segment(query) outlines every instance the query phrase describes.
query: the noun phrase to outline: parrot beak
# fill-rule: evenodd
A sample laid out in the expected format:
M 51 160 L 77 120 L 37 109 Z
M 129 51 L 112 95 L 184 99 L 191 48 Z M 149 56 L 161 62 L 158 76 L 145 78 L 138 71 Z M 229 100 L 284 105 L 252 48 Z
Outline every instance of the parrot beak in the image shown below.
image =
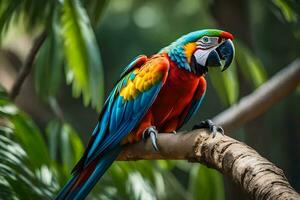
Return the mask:
M 234 57 L 235 51 L 233 43 L 230 39 L 227 39 L 226 41 L 219 46 L 216 50 L 217 51 L 220 58 L 225 61 L 225 63 L 223 67 L 222 72 L 226 70 L 230 65 L 232 62 Z
M 226 70 L 229 67 L 233 60 L 234 56 L 234 46 L 231 40 L 229 38 L 222 43 L 215 49 L 210 52 L 207 58 L 205 66 L 208 67 L 222 67 L 223 65 L 222 72 Z
M 191 68 L 194 73 L 200 75 L 200 74 L 204 74 L 208 72 L 208 67 L 222 67 L 223 65 L 222 71 L 224 71 L 229 67 L 233 60 L 234 56 L 234 46 L 231 40 L 227 39 L 215 48 L 209 51 L 200 49 L 195 51 L 195 52 L 192 56 Z

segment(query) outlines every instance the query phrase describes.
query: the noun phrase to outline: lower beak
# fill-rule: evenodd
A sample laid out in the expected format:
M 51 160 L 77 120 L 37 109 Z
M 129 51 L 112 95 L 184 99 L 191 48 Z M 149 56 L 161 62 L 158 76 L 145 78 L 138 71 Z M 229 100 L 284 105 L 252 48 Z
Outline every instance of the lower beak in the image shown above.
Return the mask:
M 230 65 L 231 64 L 234 57 L 234 46 L 231 40 L 229 39 L 228 39 L 224 42 L 218 47 L 210 52 L 207 58 L 205 66 L 208 67 L 221 67 L 222 65 L 223 62 L 224 64 L 222 71 L 225 71 Z

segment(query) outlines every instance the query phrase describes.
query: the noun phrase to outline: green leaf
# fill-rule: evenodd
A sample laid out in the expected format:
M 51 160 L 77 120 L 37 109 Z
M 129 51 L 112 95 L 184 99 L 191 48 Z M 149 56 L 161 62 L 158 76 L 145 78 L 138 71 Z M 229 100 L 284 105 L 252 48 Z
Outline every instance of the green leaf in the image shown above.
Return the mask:
M 79 160 L 81 157 L 83 153 L 84 149 L 84 147 L 78 135 L 72 127 L 68 124 L 64 123 L 62 127 L 61 137 L 62 157 L 63 160 L 68 169 L 69 172 Z
M 286 21 L 291 22 L 296 22 L 297 20 L 297 15 L 296 11 L 294 11 L 293 7 L 291 5 L 290 6 L 286 0 L 272 0 L 275 5 L 279 8 L 282 14 Z
M 0 103 L 0 114 L 9 116 L 18 114 L 19 112 L 19 111 L 15 105 L 10 103 L 5 102 L 5 100 L 2 100 Z
M 10 122 L 13 128 L 14 136 L 20 143 L 25 150 L 31 157 L 32 162 L 36 167 L 40 167 L 43 165 L 49 165 L 50 159 L 46 145 L 39 129 L 35 124 L 26 114 L 22 112 L 13 104 L 5 96 L 5 94 L 2 95 L 4 96 L 0 95 L 0 117 L 3 117 L 6 121 Z
M 176 163 L 176 161 L 168 160 L 159 160 L 155 162 L 157 163 L 156 164 L 161 168 L 166 170 L 170 170 L 175 167 Z
M 38 128 L 31 119 L 29 119 L 27 115 L 21 113 L 19 114 L 10 116 L 10 119 L 14 126 L 14 132 L 18 141 L 20 142 L 23 147 L 30 156 L 32 162 L 35 166 L 39 167 L 43 165 L 49 165 L 50 163 L 50 159 L 45 141 L 42 137 L 41 133 Z
M 246 80 L 248 80 L 255 88 L 259 86 L 267 80 L 267 74 L 260 60 L 253 54 L 251 52 L 249 49 L 239 42 L 236 42 L 236 50 L 237 48 L 236 55 L 236 59 L 239 66 Z
M 51 24 L 52 18 L 52 13 L 55 9 L 57 3 L 56 1 L 40 0 L 2 0 L 0 4 L 0 41 L 3 37 L 4 33 L 6 33 L 11 24 L 16 25 L 20 27 L 20 24 L 25 25 L 26 31 L 30 32 L 37 29 L 35 28 L 42 24 L 47 28 L 49 23 Z
M 62 43 L 60 35 L 59 19 L 58 12 L 55 8 L 52 17 L 53 18 L 49 23 L 50 29 L 46 40 L 38 53 L 34 68 L 35 88 L 37 92 L 42 98 L 42 99 L 49 102 L 51 98 L 55 97 L 60 87 L 63 69 L 63 58 Z
M 112 199 L 137 199 L 137 200 L 145 198 L 150 194 L 152 194 L 151 199 L 189 199 L 189 194 L 187 194 L 185 189 L 170 171 L 169 169 L 165 169 L 160 166 L 157 162 L 145 161 L 139 161 L 135 162 L 114 162 L 113 164 L 101 179 L 98 185 L 95 190 L 99 192 L 100 190 L 103 195 L 105 194 L 105 198 Z M 97 194 L 93 193 L 91 196 L 96 198 Z M 116 190 L 112 190 L 113 187 Z
M 0 189 L 0 193 L 1 199 L 23 199 L 27 197 L 34 200 L 43 199 L 51 199 L 57 189 L 57 185 L 53 175 L 49 168 L 44 165 L 40 167 L 36 167 L 36 164 L 34 164 L 30 154 L 21 146 L 14 141 L 15 135 L 15 131 L 13 126 L 9 125 L 0 124 Z
M 44 100 L 48 100 L 50 97 L 55 96 L 59 88 L 61 81 L 62 73 L 63 59 L 61 49 L 57 39 L 54 34 L 50 34 L 46 40 L 38 54 L 37 60 L 36 60 L 34 68 L 35 88 L 37 92 Z
M 220 69 L 209 69 L 209 76 L 211 81 L 221 100 L 223 104 L 227 105 L 231 105 L 238 101 L 239 94 L 239 84 L 237 76 L 237 72 L 235 62 L 233 62 L 228 70 L 221 72 Z
M 210 169 L 203 165 L 195 165 L 192 169 L 190 173 L 190 178 L 189 189 L 191 194 L 193 194 L 193 199 L 198 200 L 196 199 L 211 200 L 225 200 L 225 196 L 224 187 L 222 176 L 220 173 L 213 169 Z
M 46 132 L 48 144 L 49 152 L 50 156 L 52 160 L 59 160 L 59 146 L 60 144 L 59 140 L 61 131 L 61 127 L 62 125 L 59 120 L 53 120 L 49 122 L 46 128 Z
M 103 90 L 103 74 L 99 48 L 98 48 L 94 33 L 91 27 L 89 19 L 85 9 L 81 6 L 79 1 L 75 0 L 64 0 L 62 6 L 62 12 L 61 19 L 62 33 L 64 45 L 64 50 L 68 64 L 66 69 L 67 81 L 68 83 L 72 83 L 73 93 L 77 98 L 81 93 L 83 96 L 84 103 L 86 106 L 89 102 L 99 110 L 102 104 Z
M 0 7 L 0 41 L 1 41 L 3 33 L 5 33 L 7 30 L 9 26 L 13 20 L 15 15 L 15 11 L 19 8 L 21 3 L 20 0 L 10 0 L 6 2 L 1 2 Z
M 93 25 L 97 25 L 99 22 L 102 15 L 103 11 L 106 6 L 108 2 L 108 0 L 97 0 L 99 1 L 91 0 L 86 0 L 85 3 L 85 7 L 87 7 L 87 10 L 90 17 L 91 21 Z
M 78 161 L 82 155 L 84 150 L 84 147 L 81 140 L 76 132 L 71 126 L 70 124 L 64 123 L 63 123 L 59 120 L 54 120 L 50 122 L 49 123 L 46 129 L 48 141 L 49 141 L 49 149 L 51 157 L 54 160 L 61 160 L 62 165 L 65 175 L 69 175 L 71 170 Z

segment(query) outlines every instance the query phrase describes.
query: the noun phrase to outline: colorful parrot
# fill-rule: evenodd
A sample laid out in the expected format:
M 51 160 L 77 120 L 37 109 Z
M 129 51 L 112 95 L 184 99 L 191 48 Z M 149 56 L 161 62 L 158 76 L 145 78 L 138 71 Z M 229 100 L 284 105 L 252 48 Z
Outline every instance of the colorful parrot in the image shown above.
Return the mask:
M 159 150 L 157 143 L 157 136 L 158 132 L 171 133 L 177 130 L 191 118 L 199 108 L 204 97 L 206 89 L 206 82 L 205 77 L 209 67 L 223 67 L 222 72 L 229 67 L 234 57 L 234 47 L 232 42 L 233 38 L 232 34 L 224 31 L 213 29 L 208 29 L 204 30 L 196 31 L 183 36 L 163 49 L 158 53 L 150 57 L 143 55 L 138 56 L 126 67 L 106 101 L 100 114 L 98 122 L 93 132 L 83 156 L 73 169 L 72 173 L 72 177 L 61 190 L 56 198 L 58 200 L 64 199 L 73 200 L 84 199 L 122 150 L 124 144 L 132 143 L 143 140 L 150 137 L 154 149 Z M 196 128 L 209 128 L 214 135 L 218 131 L 223 133 L 222 128 L 214 124 L 209 120 L 205 120 L 199 124 Z

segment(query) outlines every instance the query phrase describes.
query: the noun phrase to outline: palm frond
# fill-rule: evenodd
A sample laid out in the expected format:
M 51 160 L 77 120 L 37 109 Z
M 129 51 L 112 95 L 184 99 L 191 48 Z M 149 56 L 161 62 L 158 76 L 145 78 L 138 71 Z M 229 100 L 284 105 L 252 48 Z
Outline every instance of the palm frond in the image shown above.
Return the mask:
M 51 199 L 54 193 L 57 189 L 58 185 L 53 178 L 54 176 L 50 170 L 46 165 L 41 166 L 37 168 L 30 158 L 25 150 L 15 140 L 13 125 L 12 127 L 2 124 L 0 126 L 0 191 L 0 195 L 2 199 L 23 199 L 27 197 L 31 199 Z
M 102 104 L 103 88 L 103 78 L 102 65 L 100 57 L 100 52 L 87 14 L 84 8 L 81 6 L 79 1 L 75 0 L 65 0 L 62 5 L 62 12 L 61 19 L 62 33 L 64 45 L 64 50 L 67 62 L 66 75 L 67 73 L 67 82 L 72 84 L 73 90 L 73 94 L 78 97 L 82 94 L 83 96 L 84 104 L 87 105 L 91 102 L 92 106 L 97 107 L 99 110 Z

